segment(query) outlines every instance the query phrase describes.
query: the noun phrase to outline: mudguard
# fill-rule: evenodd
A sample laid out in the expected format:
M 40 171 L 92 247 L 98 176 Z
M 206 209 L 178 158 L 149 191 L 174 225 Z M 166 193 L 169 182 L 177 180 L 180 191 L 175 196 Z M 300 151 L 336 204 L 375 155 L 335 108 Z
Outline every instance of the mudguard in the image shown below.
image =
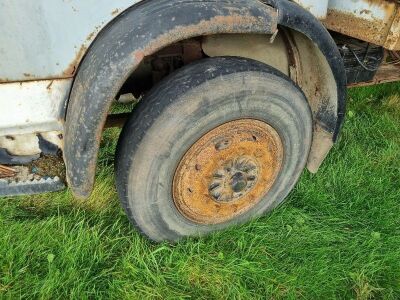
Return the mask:
M 103 127 L 113 100 L 124 83 L 144 58 L 173 43 L 196 36 L 230 33 L 248 33 L 271 34 L 276 32 L 279 24 L 300 31 L 316 43 L 327 58 L 336 79 L 340 104 L 337 116 L 322 111 L 319 116 L 327 131 L 335 133 L 335 140 L 340 128 L 344 114 L 345 87 L 344 68 L 340 56 L 332 39 L 320 22 L 302 8 L 286 0 L 266 1 L 246 0 L 192 1 L 184 0 L 148 0 L 133 6 L 117 18 L 102 31 L 93 43 L 80 66 L 72 88 L 66 119 L 64 158 L 67 169 L 67 180 L 75 196 L 87 199 L 93 188 L 98 151 Z
M 325 57 L 331 69 L 337 85 L 337 112 L 333 113 L 322 107 L 317 116 L 317 121 L 327 132 L 332 133 L 334 142 L 337 140 L 344 121 L 346 107 L 347 87 L 347 80 L 345 70 L 344 63 L 336 44 L 330 34 L 320 21 L 313 16 L 310 12 L 293 2 L 285 0 L 264 0 L 263 2 L 276 8 L 279 13 L 278 21 L 279 25 L 286 27 L 303 34 L 316 44 Z M 329 106 L 327 104 L 325 108 Z

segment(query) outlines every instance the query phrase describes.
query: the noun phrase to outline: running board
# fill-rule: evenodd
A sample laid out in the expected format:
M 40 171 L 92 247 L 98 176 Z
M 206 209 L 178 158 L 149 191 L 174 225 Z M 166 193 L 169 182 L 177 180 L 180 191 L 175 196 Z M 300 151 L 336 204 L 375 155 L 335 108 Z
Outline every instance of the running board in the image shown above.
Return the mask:
M 11 182 L 5 179 L 0 179 L 0 197 L 39 194 L 49 192 L 54 192 L 62 190 L 66 187 L 64 183 L 58 176 L 53 178 L 45 178 L 28 181 L 21 182 L 11 181 Z
M 0 197 L 26 195 L 38 194 L 63 190 L 67 186 L 64 182 L 65 167 L 61 156 L 43 156 L 26 165 L 7 165 L 9 166 L 0 165 Z

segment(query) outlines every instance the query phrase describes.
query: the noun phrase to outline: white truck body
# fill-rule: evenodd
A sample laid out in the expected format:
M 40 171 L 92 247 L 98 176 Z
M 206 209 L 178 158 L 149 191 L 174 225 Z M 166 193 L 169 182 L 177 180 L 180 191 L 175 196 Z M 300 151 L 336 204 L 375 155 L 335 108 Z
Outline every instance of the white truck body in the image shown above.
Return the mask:
M 6 136 L 10 136 L 42 132 L 63 131 L 64 110 L 75 73 L 83 56 L 100 31 L 110 22 L 130 6 L 137 4 L 141 0 L 118 0 L 114 1 L 98 0 L 71 0 L 67 1 L 57 0 L 39 0 L 35 1 L 21 0 L 8 1 L 0 0 L 0 106 L 2 115 L 0 119 L 0 147 L 4 146 Z M 308 9 L 321 20 L 329 19 L 329 13 L 340 12 L 342 16 L 350 15 L 360 24 L 377 23 L 382 24 L 381 32 L 364 32 L 365 39 L 382 40 L 382 45 L 392 49 L 400 49 L 399 39 L 400 31 L 400 7 L 395 1 L 345 0 L 296 0 L 299 4 Z M 354 22 L 352 27 L 335 30 L 346 33 L 354 32 L 353 36 L 360 37 Z M 12 153 L 19 150 L 9 148 Z
M 0 0 L 0 148 L 15 156 L 26 155 L 40 155 L 40 136 L 63 150 L 63 140 L 66 109 L 76 73 L 83 58 L 98 35 L 103 29 L 127 9 L 135 5 L 140 5 L 141 0 L 117 0 L 113 1 L 101 0 L 39 0 L 35 1 L 25 0 Z M 390 0 L 294 0 L 320 20 L 328 29 L 378 45 L 390 50 L 400 50 L 400 5 L 398 1 Z

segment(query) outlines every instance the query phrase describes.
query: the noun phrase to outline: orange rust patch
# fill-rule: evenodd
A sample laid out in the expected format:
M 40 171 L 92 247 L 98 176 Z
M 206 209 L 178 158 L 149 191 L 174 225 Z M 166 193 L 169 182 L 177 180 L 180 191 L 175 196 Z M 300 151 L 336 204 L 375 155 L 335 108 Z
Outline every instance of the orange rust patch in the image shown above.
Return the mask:
M 143 52 L 139 51 L 137 52 L 135 52 L 134 57 L 134 58 L 136 62 L 140 62 L 144 59 L 145 55 Z
M 378 19 L 372 20 L 368 20 L 350 13 L 346 13 L 330 9 L 329 8 L 327 18 L 323 22 L 326 27 L 331 30 L 350 36 L 366 41 L 379 45 L 384 45 L 389 29 L 389 23 Z
M 114 10 L 113 10 L 111 14 L 113 16 L 115 16 L 119 14 L 120 10 L 118 8 Z
M 86 40 L 90 42 L 90 40 L 91 42 L 93 38 L 96 33 L 97 32 L 93 32 L 89 34 Z
M 371 14 L 372 12 L 373 11 L 366 9 L 364 9 L 360 11 L 361 16 L 363 14 Z
M 200 23 L 189 26 L 178 26 L 154 40 L 145 48 L 136 51 L 133 55 L 137 63 L 144 57 L 154 53 L 166 46 L 181 40 L 189 39 L 193 37 L 213 34 L 218 31 L 218 28 L 224 28 L 224 33 L 243 33 L 247 31 L 236 28 L 243 28 L 251 24 L 255 28 L 254 33 L 258 33 L 256 28 L 258 28 L 259 33 L 264 33 L 266 25 L 264 18 L 245 15 L 234 14 L 229 16 L 216 16 L 209 20 L 200 21 Z M 275 32 L 277 28 L 276 20 L 278 16 L 277 11 L 271 9 L 272 22 L 276 22 L 270 31 Z
M 68 67 L 63 73 L 64 76 L 70 77 L 74 75 L 81 60 L 85 54 L 87 50 L 87 47 L 84 45 L 82 45 L 76 55 L 74 60 L 70 63 Z
M 250 119 L 243 119 L 224 124 L 214 129 L 205 135 L 190 148 L 181 161 L 175 173 L 173 184 L 173 196 L 176 207 L 186 218 L 200 224 L 217 224 L 225 222 L 248 211 L 260 202 L 269 191 L 276 179 L 280 171 L 283 158 L 283 148 L 281 140 L 277 132 L 269 125 L 261 121 Z
M 400 7 L 399 5 L 396 15 L 394 19 L 388 35 L 388 37 L 384 46 L 388 49 L 393 50 L 400 50 Z
M 12 177 L 16 175 L 16 170 L 15 170 L 12 168 L 1 165 L 0 166 L 0 179 L 3 178 L 7 178 Z
M 396 15 L 396 12 L 399 8 L 399 1 L 367 0 L 363 0 L 367 3 L 365 5 L 376 7 L 384 12 L 384 18 L 379 18 L 375 17 L 372 10 L 365 9 L 360 11 L 354 11 L 354 13 L 339 11 L 341 10 L 329 9 L 328 11 L 327 18 L 322 21 L 327 28 L 334 31 L 372 43 L 383 46 L 390 33 L 391 27 Z

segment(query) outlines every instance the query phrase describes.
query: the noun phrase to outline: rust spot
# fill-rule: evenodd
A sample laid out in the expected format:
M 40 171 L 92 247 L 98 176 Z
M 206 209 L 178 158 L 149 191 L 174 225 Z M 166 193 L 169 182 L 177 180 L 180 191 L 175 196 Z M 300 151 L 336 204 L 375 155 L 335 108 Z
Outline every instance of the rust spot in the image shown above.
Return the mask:
M 400 6 L 394 19 L 386 42 L 384 46 L 388 49 L 391 50 L 400 50 Z
M 113 10 L 111 14 L 113 16 L 115 16 L 119 14 L 120 10 L 118 8 L 114 10 Z
M 72 77 L 75 73 L 78 66 L 81 60 L 85 54 L 87 50 L 87 47 L 84 45 L 82 45 L 76 55 L 74 60 L 70 63 L 68 67 L 63 73 L 64 76 L 68 77 Z
M 183 43 L 183 58 L 184 64 L 188 64 L 200 59 L 204 56 L 203 55 L 201 44 L 199 41 L 192 39 L 193 40 L 188 40 Z
M 143 52 L 139 51 L 134 53 L 134 58 L 136 62 L 140 62 L 144 59 L 145 55 Z
M 94 32 L 90 33 L 87 38 L 86 40 L 88 41 L 92 41 L 94 36 L 95 36 L 96 32 L 95 30 Z
M 16 172 L 17 171 L 12 168 L 6 167 L 7 166 L 0 165 L 0 178 L 7 178 L 15 176 Z
M 362 15 L 365 14 L 371 14 L 372 12 L 373 11 L 366 9 L 364 9 L 360 11 L 361 16 Z
M 51 87 L 54 81 L 53 79 L 47 86 L 46 88 L 47 90 L 51 90 Z
M 88 49 L 88 47 L 84 44 L 83 44 L 76 53 L 75 58 L 69 65 L 66 70 L 63 71 L 63 75 L 67 77 L 72 77 L 76 72 L 77 68 L 79 65 L 82 59 L 86 53 Z M 87 42 L 91 42 L 94 38 L 98 31 L 100 27 L 96 27 L 96 30 L 92 32 L 87 36 L 86 41 Z

